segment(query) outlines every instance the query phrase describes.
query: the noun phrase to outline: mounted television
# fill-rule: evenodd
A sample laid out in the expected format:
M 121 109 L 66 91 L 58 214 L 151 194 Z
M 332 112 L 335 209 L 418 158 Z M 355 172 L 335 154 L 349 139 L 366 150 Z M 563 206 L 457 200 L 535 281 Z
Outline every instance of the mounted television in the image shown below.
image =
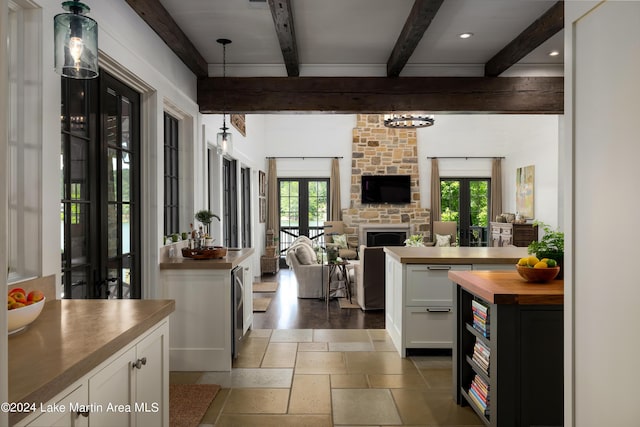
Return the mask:
M 406 204 L 411 202 L 411 179 L 409 175 L 363 175 L 361 178 L 361 203 L 379 203 L 402 204 Z

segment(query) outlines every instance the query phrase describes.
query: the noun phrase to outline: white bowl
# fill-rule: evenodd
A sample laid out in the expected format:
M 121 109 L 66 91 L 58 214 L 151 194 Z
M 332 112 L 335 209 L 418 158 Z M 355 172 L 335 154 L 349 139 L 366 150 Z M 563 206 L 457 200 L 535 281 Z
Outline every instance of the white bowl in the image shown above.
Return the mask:
M 36 319 L 40 314 L 44 306 L 46 298 L 42 300 L 30 305 L 12 310 L 8 310 L 7 314 L 8 320 L 8 333 L 12 334 L 22 330 Z

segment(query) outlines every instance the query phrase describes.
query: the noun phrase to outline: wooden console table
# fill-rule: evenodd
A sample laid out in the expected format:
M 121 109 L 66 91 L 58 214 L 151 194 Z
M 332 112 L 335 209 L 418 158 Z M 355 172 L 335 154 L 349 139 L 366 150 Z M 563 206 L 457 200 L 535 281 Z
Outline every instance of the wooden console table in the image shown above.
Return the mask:
M 471 406 L 486 425 L 494 427 L 511 426 L 561 426 L 563 422 L 563 281 L 557 280 L 544 284 L 533 284 L 525 282 L 515 271 L 449 271 L 449 278 L 457 284 L 454 297 L 455 317 L 455 335 L 453 353 L 453 397 L 458 404 Z M 487 398 L 488 404 L 483 408 L 483 396 Z

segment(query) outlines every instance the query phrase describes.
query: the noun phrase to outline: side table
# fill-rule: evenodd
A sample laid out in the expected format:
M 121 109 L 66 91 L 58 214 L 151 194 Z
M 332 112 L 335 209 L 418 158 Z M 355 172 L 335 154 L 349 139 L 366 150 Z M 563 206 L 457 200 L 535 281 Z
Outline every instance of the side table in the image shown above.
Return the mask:
M 325 296 L 327 305 L 328 304 L 330 297 L 332 278 L 336 270 L 342 273 L 345 285 L 346 296 L 349 298 L 349 302 L 352 302 L 351 291 L 350 286 L 351 288 L 350 278 L 347 269 L 348 261 L 344 261 L 340 262 L 328 262 L 328 276 L 326 285 L 326 289 Z
M 279 270 L 279 256 L 274 256 L 272 257 L 263 255 L 261 258 L 261 274 L 269 273 L 276 274 Z

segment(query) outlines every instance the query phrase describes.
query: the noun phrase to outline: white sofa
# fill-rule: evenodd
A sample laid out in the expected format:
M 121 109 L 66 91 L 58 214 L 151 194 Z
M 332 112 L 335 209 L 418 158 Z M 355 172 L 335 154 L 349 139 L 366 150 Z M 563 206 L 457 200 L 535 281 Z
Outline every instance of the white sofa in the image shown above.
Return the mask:
M 328 265 L 318 263 L 316 254 L 312 247 L 310 239 L 303 236 L 296 239 L 289 248 L 286 253 L 286 263 L 294 272 L 298 286 L 298 298 L 321 298 L 324 296 L 323 289 L 328 279 Z M 334 274 L 338 275 L 332 279 L 332 288 L 340 287 L 340 281 L 344 281 L 337 268 Z M 341 293 L 336 295 L 332 291 L 331 296 L 344 296 Z M 353 277 L 352 268 L 348 267 L 351 277 Z M 352 289 L 356 288 L 352 282 Z

